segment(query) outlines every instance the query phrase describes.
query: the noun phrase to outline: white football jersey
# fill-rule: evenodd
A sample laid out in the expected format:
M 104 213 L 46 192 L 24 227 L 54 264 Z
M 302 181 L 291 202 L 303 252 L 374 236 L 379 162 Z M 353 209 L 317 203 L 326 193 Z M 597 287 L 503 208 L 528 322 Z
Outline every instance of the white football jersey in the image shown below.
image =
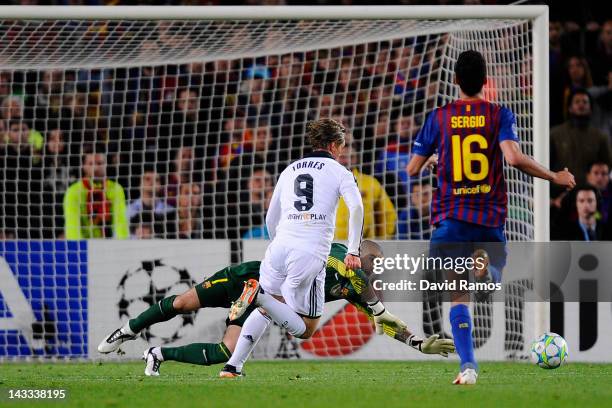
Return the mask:
M 334 159 L 329 153 L 318 151 L 290 164 L 281 174 L 274 191 L 266 218 L 267 227 L 271 238 L 287 247 L 299 249 L 314 254 L 323 259 L 327 258 L 335 234 L 336 214 L 340 196 L 344 198 L 351 215 L 349 229 L 349 253 L 359 254 L 363 222 L 363 206 L 361 196 L 353 174 Z

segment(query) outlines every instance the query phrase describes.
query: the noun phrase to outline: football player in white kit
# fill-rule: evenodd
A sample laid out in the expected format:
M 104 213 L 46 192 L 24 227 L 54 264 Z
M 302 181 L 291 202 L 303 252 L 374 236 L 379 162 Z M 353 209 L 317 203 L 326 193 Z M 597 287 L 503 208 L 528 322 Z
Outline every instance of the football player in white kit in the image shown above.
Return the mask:
M 237 377 L 242 375 L 242 366 L 267 328 L 271 319 L 297 338 L 309 338 L 317 328 L 323 310 L 324 298 L 325 264 L 335 232 L 336 210 L 341 195 L 350 211 L 348 252 L 344 261 L 348 269 L 357 269 L 361 267 L 359 252 L 363 222 L 363 203 L 354 176 L 337 161 L 345 145 L 345 130 L 342 124 L 332 119 L 323 119 L 307 123 L 308 136 L 313 152 L 292 163 L 281 173 L 274 191 L 266 217 L 266 224 L 272 241 L 268 247 L 260 268 L 260 280 L 247 280 L 242 296 L 233 305 L 230 312 L 230 320 L 238 319 L 249 307 L 261 307 L 252 312 L 244 324 L 235 351 L 221 372 L 220 377 Z M 379 301 L 371 307 L 376 320 L 391 325 L 398 325 L 400 321 L 385 310 Z

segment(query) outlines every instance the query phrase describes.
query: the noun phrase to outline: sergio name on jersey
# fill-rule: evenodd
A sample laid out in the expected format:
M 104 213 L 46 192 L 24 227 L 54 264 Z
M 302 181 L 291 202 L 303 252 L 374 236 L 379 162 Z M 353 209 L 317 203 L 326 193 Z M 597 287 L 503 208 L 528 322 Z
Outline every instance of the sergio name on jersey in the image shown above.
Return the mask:
M 488 227 L 496 227 L 504 225 L 507 212 L 507 196 L 503 170 L 503 156 L 499 142 L 510 140 L 519 142 L 514 115 L 509 109 L 484 100 L 472 101 L 459 100 L 436 109 L 429 114 L 414 143 L 413 153 L 428 157 L 437 150 L 439 155 L 437 170 L 438 188 L 434 191 L 431 208 L 431 223 L 436 224 L 447 218 L 464 221 Z

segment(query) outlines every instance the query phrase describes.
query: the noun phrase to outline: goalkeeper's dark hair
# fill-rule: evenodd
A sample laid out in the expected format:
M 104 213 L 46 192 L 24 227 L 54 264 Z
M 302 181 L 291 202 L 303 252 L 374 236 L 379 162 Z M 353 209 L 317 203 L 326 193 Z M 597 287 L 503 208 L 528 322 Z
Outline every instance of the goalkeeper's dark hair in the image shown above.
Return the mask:
M 345 141 L 345 128 L 341 123 L 333 119 L 324 119 L 307 122 L 306 129 L 309 142 L 314 150 L 326 150 L 330 144 L 343 144 Z
M 473 50 L 469 50 L 461 53 L 459 56 L 455 65 L 455 70 L 456 82 L 467 96 L 473 96 L 480 93 L 486 81 L 486 63 L 484 58 L 480 52 Z

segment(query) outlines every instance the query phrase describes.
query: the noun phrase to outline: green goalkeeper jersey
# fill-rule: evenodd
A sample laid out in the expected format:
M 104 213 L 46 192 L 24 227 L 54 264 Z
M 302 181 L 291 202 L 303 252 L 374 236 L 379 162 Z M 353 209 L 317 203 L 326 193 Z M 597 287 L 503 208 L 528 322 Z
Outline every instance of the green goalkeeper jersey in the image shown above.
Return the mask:
M 250 261 L 234 266 L 229 266 L 217 272 L 195 287 L 199 298 L 201 307 L 216 307 L 229 308 L 232 302 L 239 298 L 242 292 L 245 281 L 249 279 L 259 279 L 260 261 Z M 353 271 L 347 269 L 343 261 L 348 251 L 347 247 L 341 244 L 334 243 L 329 254 L 326 267 L 325 292 L 325 302 L 345 299 L 365 312 L 369 312 L 367 305 L 361 298 L 361 293 L 367 286 L 367 278 L 361 270 Z M 250 309 L 243 316 L 232 324 L 241 325 L 250 313 Z
M 361 295 L 368 285 L 368 280 L 365 274 L 362 270 L 354 270 L 347 269 L 343 259 L 347 256 L 348 249 L 344 244 L 334 243 L 328 256 L 326 268 L 325 289 L 325 302 L 329 302 L 337 300 L 344 299 L 357 306 L 361 309 L 369 310 L 366 303 L 362 300 Z

